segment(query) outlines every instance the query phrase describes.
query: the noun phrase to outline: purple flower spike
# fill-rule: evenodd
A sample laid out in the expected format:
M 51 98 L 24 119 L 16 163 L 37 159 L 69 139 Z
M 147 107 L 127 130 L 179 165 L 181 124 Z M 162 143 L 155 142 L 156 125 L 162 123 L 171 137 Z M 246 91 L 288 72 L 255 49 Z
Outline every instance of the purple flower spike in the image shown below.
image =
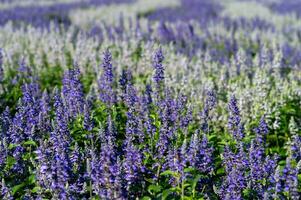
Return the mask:
M 78 114 L 82 114 L 84 110 L 84 96 L 82 83 L 80 81 L 80 72 L 78 67 L 74 67 L 76 68 L 69 70 L 64 73 L 63 83 L 63 87 L 62 91 L 66 105 L 68 113 L 69 118 L 73 118 L 77 116 Z
M 241 118 L 239 109 L 237 104 L 237 100 L 235 96 L 233 94 L 230 99 L 230 101 L 228 105 L 229 112 L 228 127 L 229 130 L 232 134 L 234 138 L 238 141 L 239 141 L 244 137 L 243 128 L 243 124 L 241 124 Z
M 157 90 L 156 93 L 158 99 L 161 91 L 161 87 L 164 81 L 164 72 L 165 70 L 162 63 L 163 63 L 164 58 L 161 46 L 155 53 L 153 57 L 153 67 L 155 71 L 153 76 L 153 80 L 155 84 L 156 90 Z
M 116 100 L 116 95 L 113 89 L 114 79 L 113 69 L 112 62 L 112 56 L 109 50 L 106 50 L 103 55 L 103 62 L 102 64 L 103 72 L 99 80 L 98 81 L 98 85 L 100 92 L 100 100 L 109 105 L 112 105 Z
M 0 82 L 2 82 L 4 78 L 4 74 L 3 63 L 3 51 L 0 47 Z

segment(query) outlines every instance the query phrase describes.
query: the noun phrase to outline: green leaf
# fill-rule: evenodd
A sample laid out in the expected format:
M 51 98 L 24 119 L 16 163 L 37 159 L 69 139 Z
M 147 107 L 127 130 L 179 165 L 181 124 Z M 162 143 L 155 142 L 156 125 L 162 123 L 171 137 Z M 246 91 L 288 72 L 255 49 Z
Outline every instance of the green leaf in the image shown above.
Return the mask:
M 216 174 L 219 175 L 223 175 L 225 173 L 224 168 L 221 168 L 217 169 L 217 170 Z
M 279 164 L 280 166 L 284 166 L 286 163 L 286 161 L 284 160 L 280 161 Z
M 163 172 L 159 175 L 165 176 L 169 176 L 169 175 L 173 176 L 177 175 L 177 173 L 170 170 L 167 170 Z
M 11 156 L 7 156 L 6 163 L 6 167 L 7 169 L 11 169 L 11 168 L 16 162 L 16 160 Z
M 41 187 L 35 186 L 37 187 L 35 187 L 30 191 L 33 193 L 38 193 L 36 192 L 40 191 Z
M 249 189 L 244 189 L 243 192 L 244 196 L 249 197 L 251 193 L 251 190 Z
M 186 173 L 191 173 L 195 171 L 196 170 L 192 167 L 187 167 L 189 168 L 185 168 L 184 171 Z
M 12 189 L 12 193 L 13 195 L 24 187 L 26 184 L 25 182 L 22 183 L 13 187 Z
M 12 149 L 16 147 L 18 146 L 15 144 L 9 144 L 8 149 Z
M 162 188 L 160 185 L 150 185 L 148 188 L 148 192 L 153 195 L 154 194 L 160 192 Z
M 155 183 L 154 179 L 149 178 L 145 178 L 145 179 L 147 182 L 152 184 Z
M 30 184 L 34 184 L 36 180 L 36 178 L 34 174 L 33 174 L 29 176 L 28 179 L 28 183 Z
M 203 175 L 198 175 L 193 179 L 192 184 L 192 189 L 194 190 L 197 184 L 202 176 Z
M 210 135 L 208 138 L 209 141 L 215 141 L 217 138 L 217 136 L 215 135 Z
M 23 160 L 28 160 L 32 157 L 34 157 L 32 153 L 29 152 L 22 155 Z
M 143 199 L 141 200 L 151 200 L 151 198 L 147 196 L 145 196 L 141 198 Z
M 36 142 L 32 140 L 27 140 L 29 141 L 26 141 L 22 144 L 24 145 L 28 145 L 37 146 Z
M 162 193 L 162 200 L 168 199 L 166 198 L 169 196 L 171 192 L 168 188 L 166 191 L 165 189 Z

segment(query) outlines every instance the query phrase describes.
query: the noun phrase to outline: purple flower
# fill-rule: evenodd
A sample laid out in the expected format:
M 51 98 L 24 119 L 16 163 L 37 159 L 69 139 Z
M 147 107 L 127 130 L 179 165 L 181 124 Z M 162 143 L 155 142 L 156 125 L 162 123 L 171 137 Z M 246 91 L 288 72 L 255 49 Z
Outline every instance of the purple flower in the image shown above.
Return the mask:
M 0 81 L 1 83 L 4 79 L 4 75 L 3 62 L 3 51 L 1 47 L 0 49 Z
M 293 159 L 295 159 L 297 161 L 301 160 L 301 135 L 300 137 L 298 133 L 299 129 L 299 128 L 296 123 L 294 119 L 292 118 L 291 117 L 289 125 L 289 129 L 291 134 L 290 151 L 290 153 Z
M 10 116 L 10 111 L 9 107 L 6 107 L 2 114 L 1 114 L 0 118 L 1 134 L 1 138 L 7 138 L 8 136 L 8 131 L 10 126 L 12 122 L 11 115 Z
M 141 152 L 134 146 L 133 142 L 133 138 L 129 135 L 128 135 L 125 142 L 125 151 L 123 165 L 124 177 L 126 181 L 126 189 L 129 191 L 131 187 L 135 185 L 135 184 L 139 184 L 142 180 L 142 173 L 144 170 L 143 164 L 142 162 L 143 158 Z
M 136 105 L 137 105 L 139 101 L 139 97 L 138 97 L 136 89 L 131 85 L 127 85 L 126 90 L 126 96 L 125 101 L 127 105 L 129 108 L 133 108 L 134 109 Z
M 126 105 L 128 106 L 128 110 L 126 114 L 127 118 L 126 125 L 126 136 L 128 137 L 132 137 L 135 139 L 137 138 L 139 141 L 139 143 L 143 143 L 144 137 L 143 127 L 142 122 L 142 113 L 139 112 L 140 103 L 140 99 L 137 95 L 136 89 L 131 85 L 127 85 L 127 88 L 125 98 Z
M 247 179 L 245 175 L 247 171 L 249 163 L 247 156 L 244 150 L 243 143 L 240 142 L 237 146 L 238 152 L 237 154 L 233 153 L 229 146 L 226 146 L 224 150 L 223 157 L 224 158 L 223 163 L 225 167 L 226 176 L 223 181 L 220 191 L 220 194 L 221 198 L 226 199 L 242 199 L 242 193 L 243 189 L 245 189 L 247 185 Z
M 242 196 L 242 191 L 244 187 L 245 189 L 245 180 L 244 176 L 243 171 L 240 170 L 236 168 L 232 169 L 227 175 L 226 179 L 224 180 L 222 188 L 220 192 L 220 195 L 222 199 L 229 200 L 239 200 L 243 199 Z
M 249 166 L 250 170 L 249 179 L 250 183 L 249 183 L 252 190 L 257 191 L 260 195 L 260 192 L 263 192 L 261 187 L 262 187 L 262 184 L 260 184 L 260 180 L 264 179 L 265 177 L 265 168 L 264 164 L 265 160 L 264 155 L 264 149 L 262 145 L 260 144 L 255 140 L 254 140 L 251 142 L 251 146 L 249 150 Z M 263 193 L 261 194 L 263 197 Z
M 50 111 L 50 107 L 49 102 L 50 104 L 50 99 L 48 94 L 46 90 L 45 90 L 42 95 L 42 98 L 40 100 L 40 104 L 39 106 L 40 110 L 38 122 L 38 126 L 41 131 L 45 133 L 51 131 L 51 124 L 49 115 Z
M 19 66 L 18 71 L 21 73 L 19 77 L 18 74 L 16 78 L 17 78 L 18 81 L 21 78 L 25 78 L 32 77 L 32 71 L 30 67 L 26 65 L 26 63 L 24 59 L 23 59 L 19 62 Z
M 229 112 L 228 127 L 229 130 L 232 134 L 234 138 L 238 141 L 239 141 L 244 137 L 243 128 L 243 124 L 241 124 L 241 118 L 239 109 L 237 104 L 237 100 L 235 96 L 233 94 L 230 99 L 230 101 L 228 105 Z
M 172 186 L 175 186 L 180 183 L 185 178 L 184 175 L 184 170 L 186 162 L 185 154 L 183 153 L 183 149 L 185 148 L 179 149 L 174 147 L 170 147 L 172 148 L 169 148 L 168 153 L 165 159 L 167 159 L 166 160 L 163 166 L 163 170 L 170 170 L 176 173 L 180 176 L 180 180 L 175 177 L 171 177 L 169 181 Z
M 113 104 L 116 100 L 116 95 L 114 89 L 113 91 L 114 78 L 112 62 L 112 56 L 109 50 L 107 49 L 104 53 L 102 66 L 103 70 L 103 72 L 99 80 L 98 81 L 98 87 L 100 91 L 100 100 L 109 105 Z
M 208 122 L 210 119 L 210 118 L 209 114 L 211 110 L 213 110 L 216 105 L 216 97 L 213 91 L 212 90 L 208 90 L 207 92 L 207 96 L 205 102 L 203 110 L 201 114 L 202 121 L 201 128 L 205 133 L 209 131 L 209 127 Z
M 35 137 L 34 132 L 35 134 L 35 129 L 37 129 L 39 124 L 39 115 L 40 111 L 39 98 L 40 92 L 39 85 L 35 83 L 32 83 L 28 84 L 24 84 L 22 87 L 23 96 L 22 99 L 22 105 L 21 110 L 22 108 L 25 115 L 24 119 L 25 124 L 24 133 L 27 138 L 31 138 Z
M 69 118 L 73 118 L 79 114 L 82 114 L 84 110 L 84 96 L 82 83 L 80 81 L 80 72 L 78 67 L 73 67 L 75 68 L 69 70 L 64 73 L 63 84 L 62 94 L 63 94 L 67 109 L 69 117 Z
M 158 99 L 160 94 L 161 90 L 161 87 L 163 83 L 164 79 L 164 72 L 165 70 L 162 63 L 163 63 L 164 57 L 162 52 L 162 48 L 161 47 L 154 53 L 153 60 L 153 67 L 155 71 L 153 76 L 154 84 L 155 82 L 156 91 L 156 95 Z
M 130 70 L 123 69 L 122 72 L 121 77 L 120 75 L 119 83 L 121 87 L 121 88 L 125 93 L 126 91 L 127 85 L 131 85 L 132 83 L 131 84 L 132 80 L 132 74 Z
M 0 185 L 0 190 L 1 192 L 0 197 L 3 199 L 12 200 L 14 199 L 9 188 L 6 186 L 4 179 L 2 179 L 2 181 Z
M 186 130 L 189 125 L 193 119 L 192 110 L 192 108 L 190 107 L 188 107 L 185 112 L 184 115 L 183 113 L 181 118 L 180 116 L 180 126 L 182 130 Z
M 152 96 L 152 91 L 153 93 L 151 85 L 147 84 L 146 87 L 145 91 L 144 100 L 145 104 L 149 106 L 151 105 L 153 101 Z
M 71 170 L 70 166 L 71 166 L 69 161 L 68 156 L 64 151 L 57 149 L 51 162 L 51 189 L 55 198 L 63 199 L 67 199 L 67 195 L 68 191 L 67 190 L 67 186 L 69 185 L 69 181 L 71 177 Z
M 259 124 L 257 128 L 255 128 L 256 135 L 256 139 L 259 143 L 264 144 L 265 142 L 266 137 L 268 133 L 268 127 L 265 121 L 265 119 L 263 115 L 260 120 Z
M 47 143 L 48 142 L 40 141 L 40 145 L 39 146 L 35 152 L 37 156 L 38 165 L 37 168 L 36 172 L 36 176 L 38 183 L 41 187 L 46 189 L 50 189 L 51 181 L 51 177 L 50 163 L 52 152 L 52 150 Z
M 274 186 L 274 191 L 273 198 L 279 198 L 280 193 L 282 192 L 283 188 L 281 181 L 281 174 L 280 167 L 277 167 L 275 171 L 275 173 L 273 177 L 275 188 Z
M 2 168 L 5 164 L 7 156 L 6 144 L 5 146 L 4 141 L 4 140 L 1 141 L 0 139 L 0 168 L 2 171 Z
M 168 43 L 176 40 L 175 36 L 171 28 L 167 27 L 165 23 L 162 21 L 161 20 L 157 29 L 159 38 L 160 38 L 161 42 Z
M 115 173 L 120 170 L 120 167 L 117 162 L 117 157 L 115 149 L 110 138 L 109 136 L 105 144 L 104 142 L 101 147 L 101 151 L 100 156 L 98 163 L 99 164 L 95 163 L 96 168 L 95 173 L 96 171 L 96 176 L 92 176 L 92 180 L 94 181 L 93 186 L 95 191 L 100 197 L 105 199 L 108 198 L 112 198 L 114 195 L 114 186 L 120 184 L 116 184 L 116 180 L 120 181 L 118 175 L 120 173 Z
M 92 130 L 94 126 L 93 121 L 93 119 L 91 119 L 89 106 L 87 102 L 84 106 L 84 121 L 83 123 L 85 130 L 90 131 Z
M 277 167 L 278 156 L 275 155 L 271 157 L 270 156 L 266 156 L 265 159 L 263 166 L 263 176 L 262 178 L 267 180 L 267 184 L 263 185 L 262 188 L 263 192 L 262 190 L 261 193 L 268 193 L 271 195 L 273 194 L 271 193 L 276 182 L 274 178 L 274 175 L 276 171 Z
M 156 144 L 157 153 L 157 157 L 160 159 L 164 158 L 164 157 L 167 152 L 170 147 L 171 149 L 171 138 L 173 137 L 174 133 L 174 128 L 169 126 L 167 121 L 163 121 L 163 123 L 160 128 L 159 131 L 159 138 Z
M 214 148 L 210 147 L 206 136 L 204 134 L 201 141 L 200 140 L 197 131 L 191 138 L 188 153 L 187 152 L 188 157 L 188 161 L 192 167 L 194 167 L 203 173 L 211 173 L 213 169 L 213 160 L 212 156 Z
M 77 171 L 80 166 L 80 160 L 81 158 L 80 151 L 79 147 L 77 143 L 75 143 L 73 151 L 71 153 L 70 157 L 70 161 L 72 165 L 74 170 Z
M 12 170 L 13 173 L 18 174 L 19 174 L 19 175 L 24 173 L 25 169 L 26 169 L 25 162 L 23 162 L 22 156 L 23 156 L 25 152 L 25 148 L 20 145 L 19 145 L 15 147 L 12 152 L 12 155 L 16 161 L 13 165 Z
M 300 194 L 298 191 L 298 168 L 292 166 L 291 159 L 289 156 L 286 160 L 286 164 L 283 170 L 282 179 L 284 182 L 284 191 L 289 193 L 289 196 L 293 199 L 300 199 Z
M 55 119 L 55 127 L 53 131 L 52 131 L 50 135 L 50 139 L 55 149 L 65 149 L 69 146 L 70 138 L 70 133 L 68 127 L 68 118 L 66 110 L 66 108 L 63 103 L 62 100 L 61 95 L 59 91 L 57 91 L 54 97 Z

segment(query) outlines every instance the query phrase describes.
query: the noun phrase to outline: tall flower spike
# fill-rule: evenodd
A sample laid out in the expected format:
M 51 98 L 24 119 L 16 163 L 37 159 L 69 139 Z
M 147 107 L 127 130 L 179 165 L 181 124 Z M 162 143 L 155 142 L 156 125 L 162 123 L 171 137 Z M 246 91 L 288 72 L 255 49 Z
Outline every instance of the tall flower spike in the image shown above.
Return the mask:
M 160 93 L 162 88 L 162 85 L 164 81 L 164 72 L 165 70 L 162 63 L 163 63 L 164 58 L 161 46 L 155 53 L 153 57 L 153 66 L 155 70 L 153 77 L 154 83 L 155 83 L 156 93 L 157 98 L 159 98 Z
M 229 130 L 232 134 L 235 139 L 239 141 L 243 138 L 243 126 L 241 123 L 241 118 L 239 109 L 237 104 L 237 100 L 235 96 L 233 94 L 230 99 L 230 101 L 228 105 L 229 112 L 228 127 Z
M 68 109 L 68 112 L 69 118 L 72 118 L 79 114 L 82 114 L 84 110 L 84 96 L 82 83 L 80 81 L 80 73 L 79 69 L 76 65 L 74 68 L 69 70 L 64 73 L 63 81 L 63 88 L 62 90 L 65 102 Z
M 289 130 L 291 135 L 290 152 L 291 155 L 293 159 L 298 160 L 296 161 L 301 160 L 301 138 L 298 133 L 299 129 L 293 117 L 291 117 L 289 124 Z
M 83 123 L 85 130 L 90 131 L 93 129 L 93 120 L 92 120 L 90 115 L 90 111 L 88 103 L 89 102 L 85 103 L 84 108 L 84 121 Z
M 67 192 L 66 188 L 69 184 L 70 177 L 70 173 L 71 171 L 67 156 L 65 152 L 57 150 L 53 158 L 51 165 L 51 173 L 52 177 L 51 182 L 51 189 L 54 195 L 54 198 L 63 199 L 68 199 L 67 196 Z
M 125 156 L 123 164 L 124 173 L 124 177 L 126 181 L 126 187 L 127 191 L 130 191 L 130 188 L 141 181 L 141 180 L 138 179 L 141 178 L 141 174 L 144 170 L 143 166 L 142 165 L 142 155 L 139 151 L 134 145 L 132 139 L 133 141 L 133 137 L 131 136 L 127 136 L 127 138 L 125 142 Z
M 8 133 L 9 127 L 12 122 L 11 115 L 10 116 L 10 111 L 9 107 L 6 107 L 6 108 L 1 115 L 0 120 L 0 124 L 1 130 L 0 135 L 1 133 L 1 138 L 5 138 L 8 137 Z
M 128 84 L 130 85 L 132 84 L 131 80 L 132 82 L 132 74 L 130 70 L 128 69 L 124 69 L 123 68 L 122 73 L 120 76 L 119 83 L 123 92 L 126 92 L 126 88 Z
M 201 117 L 203 121 L 201 127 L 201 128 L 205 133 L 209 131 L 208 122 L 210 119 L 210 118 L 209 114 L 211 110 L 215 107 L 216 103 L 216 98 L 215 94 L 212 90 L 208 90 L 207 92 L 207 96 L 205 102 L 203 110 L 201 114 Z
M 261 194 L 262 190 L 262 184 L 258 183 L 264 178 L 265 173 L 264 164 L 264 149 L 262 145 L 255 139 L 251 141 L 251 146 L 249 149 L 249 166 L 250 170 L 249 179 L 249 183 L 252 190 L 257 191 L 258 195 L 260 195 L 260 193 L 263 197 L 263 194 Z
M 289 193 L 289 194 L 292 199 L 300 199 L 300 194 L 298 191 L 298 170 L 297 168 L 292 166 L 291 159 L 289 156 L 286 160 L 286 164 L 283 170 L 282 180 L 284 180 L 284 191 Z
M 32 83 L 28 84 L 24 84 L 22 87 L 23 96 L 22 99 L 22 108 L 24 109 L 25 115 L 25 127 L 24 132 L 27 138 L 32 138 L 34 137 L 33 133 L 34 131 L 37 127 L 39 123 L 39 117 L 40 109 L 38 99 L 40 98 L 39 95 L 40 91 L 39 89 L 39 85 L 36 83 Z
M 145 93 L 145 101 L 146 105 L 150 106 L 152 103 L 153 102 L 152 97 L 152 91 L 153 93 L 151 85 L 147 84 L 146 86 Z
M 108 49 L 104 52 L 103 57 L 103 62 L 102 64 L 103 72 L 99 80 L 98 81 L 98 85 L 100 92 L 100 100 L 109 105 L 113 104 L 116 100 L 116 95 L 113 89 L 114 79 L 113 69 L 112 62 L 112 56 L 109 50 Z
M 113 74 L 112 57 L 111 52 L 107 49 L 103 54 L 103 62 L 102 66 L 104 71 L 104 78 L 110 83 L 114 82 L 113 81 L 114 76 Z
M 47 146 L 46 142 L 45 142 L 41 140 L 39 146 L 35 152 L 37 156 L 38 164 L 36 172 L 36 178 L 40 187 L 50 189 L 51 181 L 50 159 L 52 153 L 51 149 Z
M 80 166 L 80 151 L 79 147 L 77 143 L 75 143 L 73 151 L 71 152 L 70 159 L 74 171 L 77 171 Z
M 4 74 L 3 63 L 3 51 L 0 47 L 0 82 L 2 82 L 4 78 Z
M 278 199 L 280 194 L 283 190 L 283 187 L 281 183 L 281 178 L 280 171 L 281 173 L 280 166 L 278 166 L 275 171 L 275 173 L 273 177 L 274 183 L 274 192 L 273 197 L 274 199 Z
M 2 170 L 5 164 L 7 156 L 7 152 L 4 142 L 4 140 L 0 140 L 0 169 Z
M 139 96 L 138 98 L 137 92 L 133 85 L 127 85 L 127 88 L 125 97 L 125 101 L 128 107 L 128 111 L 126 113 L 127 118 L 126 125 L 126 135 L 129 136 L 133 137 L 134 139 L 138 138 L 141 143 L 143 142 L 144 136 L 141 119 L 142 118 L 142 114 L 140 115 L 139 109 L 140 101 Z
M 2 179 L 2 181 L 0 185 L 0 188 L 1 192 L 0 197 L 3 199 L 12 200 L 14 199 L 9 188 L 6 186 L 4 179 Z
M 108 140 L 104 143 L 102 144 L 101 148 L 100 159 L 97 165 L 97 169 L 99 176 L 97 179 L 93 178 L 96 183 L 100 184 L 99 190 L 98 193 L 101 198 L 106 199 L 110 198 L 113 196 L 114 192 L 114 186 L 113 188 L 116 179 L 115 168 L 117 164 L 117 158 L 115 148 L 112 143 L 111 137 L 108 137 Z
M 26 119 L 26 114 L 25 110 L 22 105 L 21 101 L 19 99 L 17 110 L 18 108 L 18 110 L 13 118 L 12 122 L 9 128 L 8 134 L 9 136 L 9 141 L 7 142 L 11 142 L 17 144 L 24 140 L 26 138 L 24 133 L 23 131 L 25 128 L 25 124 L 24 119 Z
M 207 137 L 204 134 L 202 140 L 200 141 L 198 137 L 198 133 L 196 132 L 191 138 L 190 144 L 188 152 L 188 162 L 189 160 L 191 166 L 194 167 L 203 173 L 208 173 L 212 172 L 213 168 L 212 166 L 213 162 L 212 155 L 214 149 L 213 148 L 209 146 Z
M 260 144 L 264 144 L 265 142 L 266 137 L 268 133 L 268 126 L 265 121 L 265 117 L 263 116 L 262 116 L 259 122 L 259 124 L 257 128 L 255 128 L 256 135 L 256 139 Z
M 51 124 L 49 115 L 50 109 L 50 104 L 49 106 L 50 100 L 49 96 L 48 94 L 46 90 L 45 90 L 42 95 L 42 99 L 41 97 L 39 104 L 40 108 L 39 118 L 38 122 L 39 121 L 38 125 L 40 130 L 43 132 L 47 132 L 51 131 Z
M 184 159 L 181 153 L 181 149 L 179 149 L 175 147 L 171 147 L 170 149 L 169 147 L 168 153 L 166 157 L 166 161 L 163 166 L 163 170 L 170 170 L 176 173 L 178 173 L 179 176 L 180 174 L 180 178 L 179 180 L 174 177 L 171 177 L 169 181 L 169 182 L 172 186 L 176 186 L 178 184 L 183 180 L 184 176 L 185 158 Z
M 70 133 L 68 127 L 68 117 L 66 111 L 66 109 L 62 101 L 61 94 L 59 91 L 57 91 L 54 97 L 55 103 L 54 101 L 55 115 L 55 128 L 51 133 L 51 139 L 54 146 L 56 148 L 67 149 L 65 148 L 69 146 L 70 137 Z

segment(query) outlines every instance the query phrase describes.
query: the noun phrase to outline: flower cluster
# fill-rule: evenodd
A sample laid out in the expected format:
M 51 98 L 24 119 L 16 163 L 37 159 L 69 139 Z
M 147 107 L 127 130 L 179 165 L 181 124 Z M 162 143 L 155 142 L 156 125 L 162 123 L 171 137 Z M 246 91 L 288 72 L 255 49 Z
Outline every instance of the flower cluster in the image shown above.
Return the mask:
M 0 199 L 122 199 L 300 199 L 301 189 L 300 179 L 301 171 L 301 114 L 300 26 L 298 12 L 299 3 L 248 1 L 228 1 L 223 3 L 208 0 L 148 1 L 146 9 L 144 0 L 129 0 L 47 1 L 38 1 L 34 7 L 31 0 L 25 0 L 21 2 L 1 0 L 0 5 L 0 137 Z M 251 11 L 264 10 L 259 16 L 243 12 L 244 7 Z M 131 13 L 116 14 L 115 10 L 131 10 Z

